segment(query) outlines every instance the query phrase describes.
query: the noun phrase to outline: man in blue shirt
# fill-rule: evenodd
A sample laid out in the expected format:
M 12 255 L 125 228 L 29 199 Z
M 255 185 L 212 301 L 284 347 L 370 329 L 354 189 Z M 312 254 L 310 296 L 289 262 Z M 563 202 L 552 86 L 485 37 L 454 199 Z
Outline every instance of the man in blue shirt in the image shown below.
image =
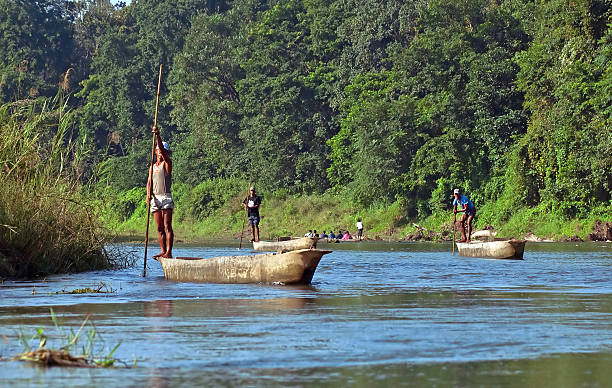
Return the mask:
M 472 229 L 472 221 L 475 216 L 476 212 L 474 204 L 470 201 L 468 197 L 460 195 L 460 189 L 454 189 L 454 195 L 453 208 L 454 214 L 462 212 L 464 213 L 460 219 L 462 230 L 462 234 L 463 238 L 458 242 L 470 242 L 470 238 Z M 467 237 L 466 234 L 466 219 L 467 221 Z

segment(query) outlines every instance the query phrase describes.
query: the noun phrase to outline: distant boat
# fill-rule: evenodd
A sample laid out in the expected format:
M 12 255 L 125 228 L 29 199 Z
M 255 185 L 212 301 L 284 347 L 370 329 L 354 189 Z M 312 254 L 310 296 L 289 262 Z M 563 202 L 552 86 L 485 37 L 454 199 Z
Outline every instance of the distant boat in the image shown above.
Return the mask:
M 188 257 L 166 258 L 160 257 L 156 259 L 161 263 L 165 278 L 172 281 L 189 282 L 220 283 L 271 283 L 294 284 L 310 284 L 319 262 L 322 256 L 332 252 L 327 250 L 304 249 L 283 253 L 271 253 L 251 255 L 217 257 L 209 258 L 194 258 Z
M 297 250 L 305 249 L 309 249 L 316 248 L 318 238 L 310 237 L 305 237 L 301 238 L 293 239 L 282 241 L 265 241 L 253 242 L 253 249 L 256 251 L 287 252 Z
M 471 257 L 477 257 L 503 259 L 523 259 L 524 248 L 526 241 L 524 240 L 496 240 L 498 241 L 484 242 L 456 243 L 458 251 L 460 256 Z

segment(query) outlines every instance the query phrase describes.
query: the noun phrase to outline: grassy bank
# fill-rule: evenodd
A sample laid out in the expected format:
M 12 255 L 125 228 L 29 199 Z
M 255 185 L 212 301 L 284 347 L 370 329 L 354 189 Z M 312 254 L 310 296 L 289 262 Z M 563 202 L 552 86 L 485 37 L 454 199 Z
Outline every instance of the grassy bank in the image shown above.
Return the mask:
M 328 231 L 349 230 L 354 234 L 356 219 L 361 218 L 366 227 L 366 234 L 371 238 L 401 238 L 412 226 L 402 214 L 399 204 L 373 206 L 368 209 L 357 208 L 340 194 L 327 193 L 319 195 L 291 195 L 285 190 L 270 192 L 263 190 L 257 194 L 262 196 L 260 232 L 263 239 L 271 239 L 281 236 L 294 236 L 303 235 L 307 230 Z M 174 197 L 176 205 L 173 225 L 177 238 L 198 241 L 216 238 L 230 239 L 239 238 L 243 223 L 244 211 L 241 205 L 248 183 L 238 180 L 215 180 L 201 184 L 208 189 L 203 191 L 201 185 L 191 190 L 185 187 L 175 190 Z M 110 228 L 121 235 L 132 236 L 140 236 L 144 234 L 146 220 L 145 193 L 144 189 L 134 189 L 127 192 L 105 194 L 114 196 L 113 205 L 104 211 L 104 217 Z M 150 222 L 151 237 L 155 234 L 153 221 Z M 248 235 L 247 224 L 245 226 L 245 239 Z M 195 201 L 194 196 L 200 199 Z
M 376 204 L 366 208 L 356 206 L 347 199 L 348 195 L 328 192 L 320 195 L 293 195 L 284 190 L 268 192 L 263 189 L 258 194 L 262 196 L 260 233 L 263 239 L 273 239 L 280 236 L 301 236 L 308 230 L 327 231 L 349 230 L 354 234 L 356 219 L 361 218 L 365 226 L 365 235 L 370 239 L 396 240 L 421 238 L 439 240 L 452 238 L 452 223 L 451 200 L 446 204 L 440 204 L 440 210 L 423 219 L 407 218 L 400 201 L 389 204 Z M 211 239 L 239 239 L 244 213 L 241 204 L 248 182 L 230 179 L 206 181 L 194 188 L 177 186 L 175 197 L 176 207 L 174 221 L 175 234 L 179 240 L 200 241 Z M 479 207 L 478 216 L 474 224 L 476 229 L 492 226 L 499 232 L 498 237 L 522 237 L 532 234 L 543 239 L 564 240 L 578 238 L 587 240 L 595 220 L 612 221 L 612 206 L 602 206 L 595 208 L 579 217 L 569 218 L 559 209 L 544 205 L 534 208 L 506 209 L 503 203 L 496 202 Z M 120 234 L 139 237 L 144 235 L 146 215 L 144 199 L 144 189 L 134 189 L 128 192 L 106 194 L 114 196 L 112 208 L 107 209 L 104 216 L 111 228 Z M 150 235 L 155 236 L 154 224 L 151 220 Z M 250 235 L 245 225 L 245 239 Z
M 124 258 L 106 251 L 105 236 L 109 234 L 101 226 L 98 215 L 93 211 L 94 207 L 75 177 L 75 171 L 78 171 L 79 153 L 78 147 L 72 143 L 70 130 L 73 118 L 71 114 L 58 108 L 52 108 L 46 103 L 37 103 L 30 100 L 0 107 L 0 167 L 3 172 L 0 176 L 0 197 L 2 201 L 0 208 L 0 278 L 15 277 L 20 278 L 107 268 L 119 265 Z

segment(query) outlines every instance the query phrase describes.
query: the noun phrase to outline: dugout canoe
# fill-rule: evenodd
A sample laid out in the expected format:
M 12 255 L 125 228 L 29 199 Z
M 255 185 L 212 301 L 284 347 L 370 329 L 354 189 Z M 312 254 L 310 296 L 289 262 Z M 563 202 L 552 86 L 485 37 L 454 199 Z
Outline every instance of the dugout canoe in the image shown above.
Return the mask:
M 304 249 L 283 253 L 273 253 L 250 255 L 203 258 L 180 257 L 174 258 L 158 258 L 163 270 L 165 278 L 169 280 L 183 282 L 224 283 L 271 283 L 294 284 L 310 284 L 316 269 L 323 255 L 332 252 L 328 250 Z
M 513 239 L 514 240 L 500 240 L 488 242 L 456 243 L 458 251 L 460 256 L 471 257 L 477 257 L 503 259 L 523 259 L 524 248 L 526 241 Z
M 253 249 L 257 251 L 286 252 L 304 249 L 311 249 L 316 248 L 318 238 L 308 237 L 302 237 L 304 238 L 293 239 L 282 241 L 265 241 L 253 242 Z

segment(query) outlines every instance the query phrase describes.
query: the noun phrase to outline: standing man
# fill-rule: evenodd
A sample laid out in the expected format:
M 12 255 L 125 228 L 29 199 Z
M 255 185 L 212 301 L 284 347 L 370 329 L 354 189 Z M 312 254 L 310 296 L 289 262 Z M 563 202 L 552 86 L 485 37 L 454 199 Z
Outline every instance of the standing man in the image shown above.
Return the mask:
M 462 237 L 461 243 L 466 242 L 470 243 L 470 239 L 472 228 L 472 223 L 474 216 L 475 218 L 476 210 L 474 204 L 470 201 L 468 197 L 460 195 L 460 189 L 454 189 L 454 199 L 453 203 L 454 209 L 453 208 L 454 214 L 462 212 L 464 213 L 460 219 L 462 230 Z M 467 237 L 466 234 L 466 219 L 467 221 Z
M 360 218 L 358 218 L 356 223 L 357 233 L 357 237 L 360 242 L 363 238 L 363 224 Z
M 258 228 L 259 220 L 259 207 L 261 203 L 261 198 L 255 194 L 255 187 L 250 187 L 249 196 L 242 202 L 248 211 L 248 222 L 251 227 L 252 237 L 251 242 L 259 242 L 259 226 Z
M 159 257 L 172 258 L 173 239 L 172 218 L 174 204 L 171 193 L 172 175 L 172 162 L 169 155 L 169 147 L 168 143 L 163 141 L 158 129 L 155 125 L 152 132 L 155 134 L 157 145 L 155 149 L 156 161 L 151 168 L 149 176 L 152 180 L 152 193 L 150 192 L 151 186 L 151 181 L 147 182 L 147 203 L 151 200 L 151 205 L 150 210 L 154 217 L 157 227 L 159 244 L 161 248 L 161 252 L 153 257 Z

